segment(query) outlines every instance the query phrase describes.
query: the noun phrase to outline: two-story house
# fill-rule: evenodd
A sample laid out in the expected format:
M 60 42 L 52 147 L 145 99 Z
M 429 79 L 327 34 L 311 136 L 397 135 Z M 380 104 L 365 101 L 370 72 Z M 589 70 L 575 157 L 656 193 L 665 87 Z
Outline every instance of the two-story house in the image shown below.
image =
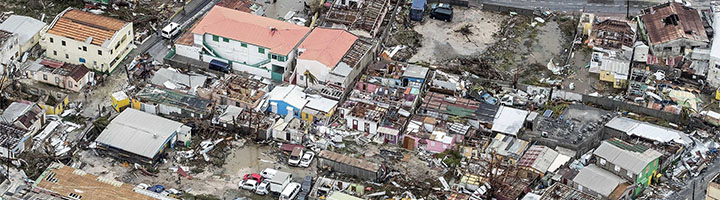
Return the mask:
M 659 158 L 663 155 L 657 151 L 645 146 L 637 144 L 631 144 L 616 138 L 604 140 L 601 144 L 593 153 L 596 158 L 596 165 L 618 176 L 623 178 L 636 185 L 633 196 L 640 194 L 650 183 L 654 175 L 658 173 Z
M 133 44 L 134 36 L 132 23 L 79 10 L 72 8 L 68 8 L 56 16 L 45 35 L 41 39 L 40 44 L 46 51 L 44 56 L 60 61 L 73 64 L 82 64 L 91 70 L 108 73 L 113 71 L 121 62 L 133 48 Z
M 19 55 L 19 47 L 18 38 L 16 34 L 2 30 L 0 30 L 0 77 L 5 71 L 5 66 L 10 66 L 11 62 L 17 59 Z
M 215 6 L 192 28 L 193 40 L 192 45 L 176 44 L 176 53 L 181 56 L 209 63 L 214 60 L 225 63 L 234 71 L 243 71 L 277 81 L 288 81 L 293 72 L 293 68 L 297 55 L 297 47 L 310 31 L 310 28 L 302 26 L 219 6 Z

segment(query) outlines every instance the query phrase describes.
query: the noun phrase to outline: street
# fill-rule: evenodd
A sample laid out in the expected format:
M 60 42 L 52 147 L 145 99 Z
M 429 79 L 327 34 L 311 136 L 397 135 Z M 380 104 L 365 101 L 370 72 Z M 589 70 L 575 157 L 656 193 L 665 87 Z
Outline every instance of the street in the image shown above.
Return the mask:
M 655 0 L 634 0 L 630 1 L 618 0 L 474 0 L 484 4 L 492 4 L 529 9 L 533 9 L 548 10 L 564 12 L 587 12 L 594 13 L 617 14 L 625 14 L 627 11 L 627 5 L 631 6 L 630 7 L 629 11 L 631 15 L 639 13 L 641 9 L 660 3 L 663 3 L 667 1 Z M 693 1 L 689 1 L 693 8 L 708 8 L 710 4 L 710 0 L 695 0 Z

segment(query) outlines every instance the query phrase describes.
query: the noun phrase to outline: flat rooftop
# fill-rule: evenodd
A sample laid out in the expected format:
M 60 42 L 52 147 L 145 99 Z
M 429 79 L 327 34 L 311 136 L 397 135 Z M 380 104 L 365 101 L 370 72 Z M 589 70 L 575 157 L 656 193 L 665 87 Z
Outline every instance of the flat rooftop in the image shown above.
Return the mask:
M 588 139 L 593 137 L 599 133 L 605 123 L 611 119 L 614 114 L 608 111 L 580 104 L 571 104 L 565 109 L 561 115 L 557 117 L 553 117 L 552 114 L 546 115 L 538 115 L 537 119 L 533 122 L 533 130 L 525 133 L 527 135 L 544 137 L 562 143 L 579 144 Z

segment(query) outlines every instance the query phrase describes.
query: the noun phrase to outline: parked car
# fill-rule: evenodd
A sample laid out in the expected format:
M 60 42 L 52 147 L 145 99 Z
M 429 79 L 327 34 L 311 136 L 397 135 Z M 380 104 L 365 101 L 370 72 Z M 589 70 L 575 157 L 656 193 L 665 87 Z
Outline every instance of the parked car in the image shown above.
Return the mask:
M 161 30 L 161 35 L 162 37 L 167 39 L 171 39 L 179 33 L 180 28 L 180 24 L 173 22 L 172 22 L 167 25 Z
M 315 153 L 311 151 L 307 151 L 302 157 L 299 164 L 300 167 L 309 167 L 315 155 Z
M 257 181 L 258 182 L 262 182 L 264 179 L 264 177 L 259 174 L 255 173 L 251 173 L 253 174 L 248 174 L 244 175 L 243 180 L 253 179 Z
M 290 155 L 289 159 L 288 160 L 288 165 L 293 166 L 298 166 L 303 155 L 303 148 L 299 147 L 295 147 Z
M 249 179 L 247 180 L 241 181 L 239 186 L 240 188 L 252 191 L 255 190 L 258 184 L 258 181 L 254 179 Z
M 291 183 L 292 178 L 292 174 L 290 173 L 285 172 L 277 171 L 274 176 L 270 179 L 269 178 L 270 185 L 270 189 L 269 191 L 275 194 L 280 194 L 283 190 L 285 188 Z
M 308 196 L 312 188 L 312 176 L 306 176 L 303 181 L 301 185 L 301 191 L 298 195 L 296 200 L 307 200 L 308 198 Z
M 451 9 L 440 7 L 437 8 L 430 11 L 430 18 L 444 21 L 451 22 L 453 17 L 453 10 Z
M 268 188 L 269 190 L 270 184 L 270 182 L 266 180 L 262 182 L 256 187 L 255 193 L 259 195 L 265 195 L 269 193 Z
M 220 60 L 213 59 L 209 64 L 209 69 L 218 71 L 226 73 L 229 73 L 229 67 L 228 63 L 226 63 Z
M 289 184 L 283 189 L 283 190 L 278 199 L 281 200 L 290 200 L 295 199 L 296 195 L 297 196 L 301 189 L 301 185 L 299 183 L 293 182 Z
M 157 193 L 160 193 L 164 191 L 164 186 L 160 185 L 156 185 L 152 186 L 149 190 Z

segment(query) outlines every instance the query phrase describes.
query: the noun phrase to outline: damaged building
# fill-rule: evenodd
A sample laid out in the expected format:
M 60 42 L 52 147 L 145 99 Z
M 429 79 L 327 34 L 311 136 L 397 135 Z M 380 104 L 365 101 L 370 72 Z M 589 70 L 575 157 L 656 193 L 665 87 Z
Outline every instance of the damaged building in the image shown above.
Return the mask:
M 96 139 L 97 147 L 100 153 L 114 157 L 117 159 L 148 166 L 152 166 L 158 163 L 161 159 L 163 154 L 167 148 L 172 148 L 178 143 L 184 146 L 188 146 L 191 138 L 190 128 L 178 122 L 167 119 L 148 113 L 133 109 L 126 109 L 112 120 Z
M 57 61 L 45 59 L 39 59 L 30 64 L 24 71 L 26 78 L 39 82 L 55 86 L 63 89 L 67 89 L 76 92 L 81 91 L 84 87 L 92 82 L 94 78 L 94 73 L 89 71 L 84 65 L 65 63 Z
M 597 17 L 594 24 L 590 35 L 588 39 L 591 46 L 606 49 L 622 49 L 623 46 L 628 47 L 633 47 L 636 34 L 636 24 L 632 22 L 622 19 L 617 19 L 606 17 Z
M 550 111 L 537 116 L 534 121 L 528 122 L 532 125 L 517 137 L 526 140 L 531 141 L 557 149 L 566 149 L 569 155 L 575 156 L 579 156 L 597 146 L 603 138 L 603 127 L 614 115 L 610 112 L 603 110 L 580 104 L 571 104 L 560 114 L 556 116 Z
M 154 114 L 161 114 L 165 116 L 183 119 L 188 118 L 196 118 L 200 119 L 210 116 L 212 102 L 209 100 L 203 99 L 193 95 L 189 95 L 162 88 L 146 87 L 133 96 L 135 97 L 131 100 L 132 108 Z
M 204 88 L 198 89 L 198 96 L 205 99 L 209 99 L 215 102 L 216 105 L 231 105 L 247 109 L 254 109 L 261 105 L 263 96 L 269 91 L 269 84 L 263 81 L 263 79 L 257 76 L 253 76 L 246 73 L 238 73 L 240 74 L 226 75 L 221 79 L 218 80 L 208 88 Z
M 29 139 L 31 135 L 27 130 L 20 129 L 0 122 L 0 132 L 4 133 L 0 135 L 0 155 L 4 158 L 14 158 L 25 150 L 26 146 L 30 146 L 32 144 L 32 140 Z
M 317 164 L 319 169 L 329 169 L 333 171 L 342 173 L 349 176 L 352 176 L 371 181 L 377 182 L 381 182 L 384 180 L 387 170 L 383 165 L 351 157 L 330 151 L 324 150 L 318 154 L 318 158 Z
M 341 27 L 352 31 L 355 30 L 361 30 L 370 37 L 374 37 L 378 36 L 381 27 L 390 7 L 390 0 L 351 0 L 349 1 L 338 1 L 334 4 L 331 4 L 329 9 L 325 15 L 324 22 L 322 26 L 327 27 Z
M 709 40 L 699 14 L 697 10 L 676 2 L 668 2 L 645 9 L 640 17 L 640 29 L 645 38 L 649 43 L 652 54 L 659 57 L 665 57 L 683 55 L 689 50 L 699 47 L 704 47 L 708 45 Z

